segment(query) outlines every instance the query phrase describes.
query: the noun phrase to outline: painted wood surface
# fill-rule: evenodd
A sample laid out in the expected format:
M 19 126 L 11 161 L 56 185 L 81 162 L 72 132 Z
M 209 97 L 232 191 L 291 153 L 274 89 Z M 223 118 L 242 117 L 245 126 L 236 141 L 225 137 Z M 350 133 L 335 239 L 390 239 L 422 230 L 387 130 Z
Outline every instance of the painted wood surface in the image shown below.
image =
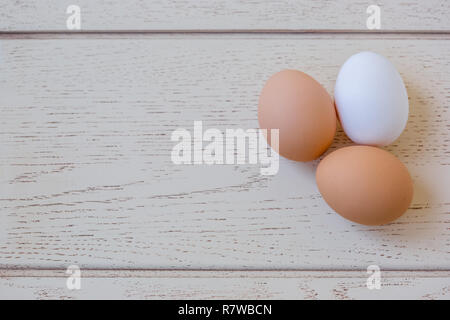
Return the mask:
M 0 266 L 5 267 L 64 268 L 71 264 L 86 268 L 227 268 L 364 269 L 372 263 L 388 269 L 450 269 L 449 191 L 450 187 L 449 147 L 450 45 L 449 36 L 424 36 L 420 39 L 406 35 L 389 37 L 354 35 L 264 35 L 192 36 L 144 35 L 133 39 L 73 39 L 5 40 L 1 42 L 0 94 L 0 209 L 3 217 L 0 226 Z M 406 130 L 396 142 L 387 148 L 407 165 L 414 180 L 415 194 L 410 209 L 401 219 L 387 226 L 366 227 L 349 223 L 333 212 L 325 203 L 316 189 L 314 173 L 317 162 L 304 164 L 281 160 L 277 176 L 261 176 L 256 165 L 177 166 L 172 163 L 170 153 L 174 143 L 170 141 L 171 132 L 180 127 L 192 130 L 193 120 L 202 120 L 206 128 L 257 128 L 256 110 L 259 91 L 270 74 L 285 68 L 296 68 L 311 74 L 331 92 L 340 65 L 352 54 L 361 50 L 374 50 L 388 57 L 403 75 L 409 95 L 411 113 Z M 340 130 L 329 152 L 350 142 Z
M 380 299 L 450 299 L 450 204 L 449 107 L 450 1 L 376 1 L 381 8 L 381 30 L 371 31 L 366 28 L 368 1 L 233 1 L 56 0 L 6 1 L 0 2 L 0 299 L 103 299 Z M 414 201 L 404 217 L 384 227 L 364 227 L 344 221 L 324 203 L 313 180 L 317 163 L 301 164 L 281 159 L 279 174 L 272 177 L 259 175 L 259 166 L 176 166 L 170 160 L 172 130 L 181 127 L 192 130 L 193 120 L 202 120 L 206 128 L 257 128 L 256 103 L 264 81 L 273 73 L 285 68 L 296 68 L 311 74 L 331 92 L 340 66 L 352 53 L 369 49 L 387 56 L 402 74 L 409 94 L 410 116 L 406 130 L 394 144 L 386 148 L 401 159 L 411 172 L 415 187 Z M 78 4 L 82 11 L 82 31 L 66 33 L 67 5 Z M 67 290 L 65 268 L 75 263 L 82 268 L 82 290 Z M 368 290 L 366 268 L 373 263 L 382 269 L 382 290 Z M 335 142 L 327 153 L 351 143 L 339 129 Z
M 3 0 L 0 4 L 0 31 L 45 31 L 66 30 L 67 6 L 76 4 L 80 7 L 82 15 L 82 31 L 101 30 L 107 31 L 140 30 L 258 30 L 273 31 L 277 30 L 294 31 L 311 31 L 316 32 L 321 30 L 334 31 L 338 30 L 367 31 L 366 22 L 368 15 L 366 11 L 369 5 L 375 4 L 381 7 L 381 28 L 384 32 L 388 30 L 405 31 L 450 31 L 450 2 L 443 0 L 412 0 L 408 1 L 396 0 L 369 1 L 353 0 L 337 1 L 279 0 L 273 1 L 259 0 L 255 1 L 191 0 L 130 0 L 126 1 L 120 0 Z
M 405 272 L 387 271 L 381 273 L 381 288 L 369 290 L 366 285 L 367 275 L 361 271 L 335 271 L 331 272 L 295 271 L 254 271 L 250 272 L 236 271 L 94 271 L 82 271 L 80 290 L 68 290 L 66 286 L 67 276 L 63 271 L 31 270 L 18 272 L 13 271 L 0 271 L 0 299 L 446 299 L 450 298 L 450 272 Z

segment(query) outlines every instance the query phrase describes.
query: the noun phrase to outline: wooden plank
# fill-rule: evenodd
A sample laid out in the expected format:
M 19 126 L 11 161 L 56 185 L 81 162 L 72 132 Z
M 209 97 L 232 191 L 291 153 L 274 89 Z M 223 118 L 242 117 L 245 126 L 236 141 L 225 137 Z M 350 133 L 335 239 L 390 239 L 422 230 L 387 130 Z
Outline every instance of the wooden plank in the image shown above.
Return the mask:
M 239 268 L 364 269 L 372 263 L 384 268 L 421 269 L 443 269 L 450 267 L 448 248 L 450 241 L 448 191 L 450 187 L 449 140 L 450 65 L 448 61 L 450 37 L 379 37 L 318 35 L 190 36 L 148 35 L 136 39 L 10 40 L 2 42 L 0 64 L 0 214 L 0 266 L 5 267 L 64 268 L 73 263 L 85 268 Z M 255 128 L 257 99 L 264 81 L 273 73 L 285 68 L 296 68 L 311 74 L 331 92 L 340 65 L 352 54 L 361 50 L 374 50 L 390 58 L 403 76 L 409 93 L 411 113 L 407 128 L 398 141 L 387 148 L 407 164 L 415 184 L 415 194 L 410 210 L 395 223 L 380 227 L 364 227 L 344 221 L 326 205 L 315 187 L 314 172 L 317 162 L 302 164 L 281 159 L 279 174 L 273 176 L 261 176 L 256 165 L 229 166 L 176 166 L 171 161 L 171 132 L 179 127 L 192 130 L 193 120 L 203 120 L 205 128 Z M 330 151 L 350 143 L 340 130 Z
M 270 31 L 279 30 L 311 31 L 324 30 L 350 30 L 367 31 L 366 21 L 369 16 L 366 12 L 369 5 L 376 4 L 381 7 L 381 29 L 401 31 L 450 31 L 450 2 L 443 0 L 434 0 L 424 1 L 418 0 L 406 1 L 398 0 L 392 1 L 384 0 L 373 2 L 359 0 L 331 1 L 284 0 L 270 1 L 260 0 L 248 2 L 233 0 L 229 1 L 205 0 L 156 0 L 148 1 L 142 0 L 126 1 L 118 0 L 102 1 L 80 0 L 4 0 L 0 6 L 0 31 L 56 31 L 67 30 L 66 21 L 69 16 L 66 12 L 67 6 L 75 4 L 81 8 L 81 28 L 86 31 L 99 30 L 111 31 L 124 30 L 262 30 Z
M 1 270 L 0 275 L 0 299 L 450 299 L 450 271 L 424 272 L 387 271 L 381 272 L 381 288 L 369 290 L 366 284 L 368 275 L 362 271 L 327 272 L 301 271 L 158 271 L 95 270 L 81 271 L 81 290 L 68 290 L 66 286 L 66 275 L 64 271 L 46 270 L 9 271 Z

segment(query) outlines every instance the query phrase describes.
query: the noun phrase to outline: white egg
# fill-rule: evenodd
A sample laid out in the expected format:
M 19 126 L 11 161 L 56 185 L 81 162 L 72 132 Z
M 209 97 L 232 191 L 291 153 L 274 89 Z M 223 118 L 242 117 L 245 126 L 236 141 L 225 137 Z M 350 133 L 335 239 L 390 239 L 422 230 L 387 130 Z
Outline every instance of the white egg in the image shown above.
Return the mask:
M 390 144 L 400 136 L 406 125 L 409 111 L 408 96 L 404 83 L 400 75 L 391 62 L 381 55 L 371 52 L 361 52 L 350 57 L 340 69 L 336 82 L 334 94 L 336 107 L 343 129 L 350 139 L 359 144 L 382 146 Z

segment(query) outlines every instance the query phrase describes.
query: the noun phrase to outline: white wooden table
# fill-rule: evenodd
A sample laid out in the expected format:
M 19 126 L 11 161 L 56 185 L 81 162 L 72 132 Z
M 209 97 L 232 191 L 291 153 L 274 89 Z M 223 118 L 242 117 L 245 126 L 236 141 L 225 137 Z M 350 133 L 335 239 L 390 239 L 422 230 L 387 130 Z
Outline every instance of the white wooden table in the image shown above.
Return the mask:
M 102 1 L 80 0 L 2 0 L 0 10 L 0 298 L 181 298 L 309 298 L 401 298 L 450 299 L 450 111 L 450 1 L 376 1 L 381 8 L 381 30 L 370 31 L 366 27 L 368 1 L 266 1 L 154 0 Z M 261 176 L 256 165 L 176 166 L 170 159 L 172 131 L 180 127 L 192 130 L 193 120 L 202 120 L 205 127 L 224 128 L 257 128 L 257 98 L 266 79 L 275 72 L 287 68 L 299 69 L 315 77 L 332 93 L 338 69 L 351 54 L 364 50 L 376 51 L 391 59 L 403 77 L 409 94 L 410 116 L 405 133 L 393 144 L 386 148 L 406 163 L 415 183 L 415 195 L 409 211 L 401 218 L 388 226 L 366 227 L 350 223 L 333 212 L 322 199 L 315 184 L 314 173 L 317 162 L 304 164 L 281 160 L 277 176 Z M 81 6 L 82 31 L 66 31 L 66 8 L 71 4 Z M 67 290 L 65 269 L 70 265 L 79 265 L 82 273 L 81 290 Z M 381 269 L 381 290 L 366 289 L 367 266 L 378 265 Z M 329 152 L 351 143 L 340 129 Z

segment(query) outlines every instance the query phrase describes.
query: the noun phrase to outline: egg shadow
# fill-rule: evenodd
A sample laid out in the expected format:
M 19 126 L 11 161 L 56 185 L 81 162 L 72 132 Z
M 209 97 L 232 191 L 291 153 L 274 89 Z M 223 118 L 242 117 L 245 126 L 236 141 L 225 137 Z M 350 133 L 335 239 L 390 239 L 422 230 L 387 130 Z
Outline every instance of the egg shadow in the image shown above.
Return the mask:
M 388 146 L 384 147 L 384 149 L 394 154 L 406 164 L 410 163 L 415 164 L 419 158 L 417 155 L 424 151 L 427 145 L 431 142 L 430 135 L 430 126 L 431 114 L 429 108 L 429 104 L 427 104 L 424 97 L 420 94 L 421 90 L 418 84 L 410 82 L 406 82 L 409 102 L 409 116 L 408 121 L 404 130 L 398 139 Z
M 317 169 L 318 164 L 328 155 L 333 152 L 341 148 L 349 146 L 356 145 L 345 133 L 338 119 L 337 122 L 337 127 L 335 136 L 332 143 L 329 147 L 318 159 L 313 162 L 314 164 L 312 168 Z

